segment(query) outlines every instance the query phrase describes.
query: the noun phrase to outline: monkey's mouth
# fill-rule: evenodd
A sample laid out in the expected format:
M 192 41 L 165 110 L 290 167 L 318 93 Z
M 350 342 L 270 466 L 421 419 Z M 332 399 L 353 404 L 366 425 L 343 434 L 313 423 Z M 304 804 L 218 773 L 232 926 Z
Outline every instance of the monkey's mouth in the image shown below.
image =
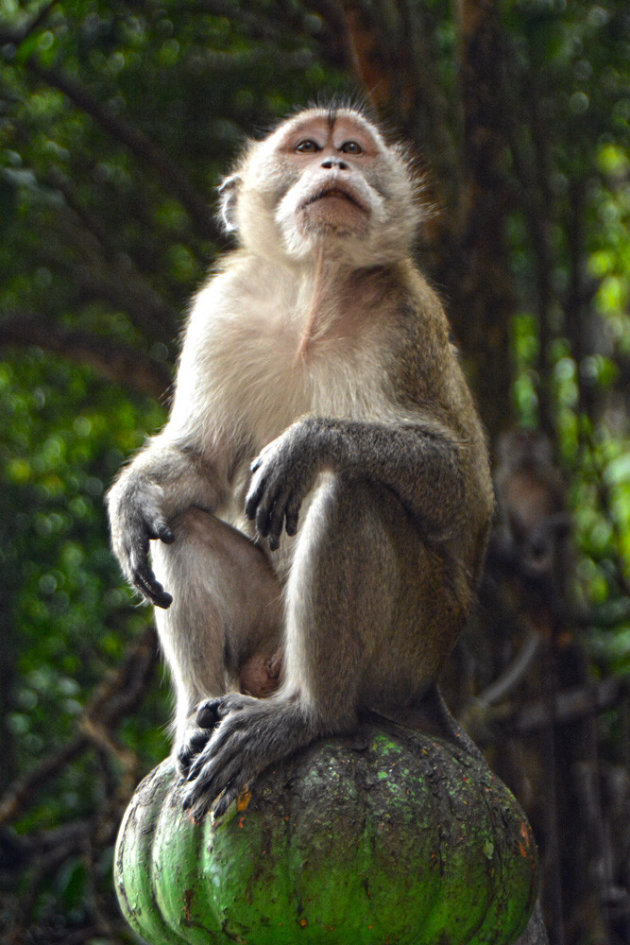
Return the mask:
M 317 202 L 326 198 L 340 198 L 353 205 L 363 212 L 367 212 L 367 208 L 364 205 L 351 191 L 344 189 L 337 185 L 331 185 L 322 188 L 306 200 L 303 205 L 303 209 Z

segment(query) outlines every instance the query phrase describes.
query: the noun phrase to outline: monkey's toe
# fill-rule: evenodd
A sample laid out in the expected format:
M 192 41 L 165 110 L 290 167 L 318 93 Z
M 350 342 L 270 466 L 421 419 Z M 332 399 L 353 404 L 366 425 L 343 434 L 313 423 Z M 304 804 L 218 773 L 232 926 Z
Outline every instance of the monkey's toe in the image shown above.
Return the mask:
M 222 698 L 205 700 L 196 706 L 195 722 L 203 729 L 208 730 L 212 730 L 225 715 L 222 704 Z
M 194 760 L 203 750 L 211 736 L 211 731 L 206 728 L 201 729 L 196 729 L 191 732 L 177 751 L 176 756 L 177 763 L 181 773 L 186 777 Z
M 236 712 L 256 704 L 258 700 L 254 697 L 239 693 L 229 693 L 224 696 L 204 700 L 198 704 L 194 711 L 196 724 L 203 729 L 212 730 L 231 712 Z
M 197 823 L 212 806 L 215 819 L 224 815 L 232 803 L 236 801 L 254 775 L 248 776 L 239 758 L 234 758 L 224 763 L 219 759 L 213 758 L 203 763 L 199 757 L 187 778 L 188 786 L 185 791 L 182 802 L 183 810 L 188 811 Z

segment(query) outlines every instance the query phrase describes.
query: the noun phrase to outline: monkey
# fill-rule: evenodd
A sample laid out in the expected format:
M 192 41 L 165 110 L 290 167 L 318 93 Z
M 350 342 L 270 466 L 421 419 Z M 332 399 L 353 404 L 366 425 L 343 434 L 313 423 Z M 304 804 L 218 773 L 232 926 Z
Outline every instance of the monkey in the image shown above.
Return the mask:
M 536 431 L 521 429 L 504 433 L 498 440 L 498 460 L 495 478 L 498 513 L 498 524 L 490 544 L 489 563 L 495 563 L 498 569 L 513 575 L 521 584 L 537 610 L 541 607 L 548 613 L 559 615 L 566 609 L 569 592 L 568 585 L 572 562 L 570 544 L 571 518 L 566 506 L 565 488 L 552 456 L 551 445 L 547 437 Z
M 195 297 L 187 322 L 169 419 L 119 476 L 107 495 L 113 549 L 128 580 L 155 608 L 157 629 L 176 692 L 174 751 L 187 782 L 183 806 L 196 818 L 211 808 L 216 818 L 268 767 L 318 738 L 352 732 L 366 710 L 402 719 L 432 694 L 439 672 L 470 612 L 480 575 L 494 502 L 485 437 L 440 300 L 411 258 L 422 209 L 418 181 L 404 144 L 390 141 L 362 109 L 331 107 L 306 109 L 284 121 L 264 139 L 251 141 L 220 188 L 222 221 L 238 241 Z

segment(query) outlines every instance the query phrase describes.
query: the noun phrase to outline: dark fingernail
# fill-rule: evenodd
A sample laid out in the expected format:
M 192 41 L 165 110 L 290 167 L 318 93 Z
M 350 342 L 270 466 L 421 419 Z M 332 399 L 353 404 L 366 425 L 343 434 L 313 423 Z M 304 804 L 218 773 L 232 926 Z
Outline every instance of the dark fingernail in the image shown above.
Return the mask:
M 160 597 L 156 599 L 155 603 L 163 609 L 168 609 L 173 601 L 173 596 L 166 592 L 164 594 L 160 595 Z
M 214 728 L 219 718 L 217 709 L 214 707 L 209 707 L 203 706 L 197 713 L 196 720 L 197 724 L 203 728 L 209 729 Z

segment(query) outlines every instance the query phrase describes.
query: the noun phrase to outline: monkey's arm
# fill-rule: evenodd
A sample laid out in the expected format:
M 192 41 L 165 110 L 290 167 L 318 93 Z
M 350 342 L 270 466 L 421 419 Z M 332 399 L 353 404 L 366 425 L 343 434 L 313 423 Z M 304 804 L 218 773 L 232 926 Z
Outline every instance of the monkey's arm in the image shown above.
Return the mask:
M 393 491 L 412 516 L 416 517 L 427 538 L 436 540 L 450 537 L 455 532 L 465 498 L 466 471 L 464 467 L 463 448 L 454 434 L 438 421 L 431 418 L 391 425 L 382 423 L 308 417 L 293 424 L 279 437 L 266 446 L 252 465 L 253 476 L 245 507 L 247 516 L 256 521 L 257 531 L 268 538 L 271 549 L 277 549 L 283 526 L 290 535 L 296 534 L 300 506 L 313 485 L 317 474 L 326 469 L 355 478 L 377 482 Z
M 197 505 L 211 511 L 221 503 L 227 490 L 227 480 L 217 467 L 192 448 L 182 446 L 159 435 L 124 469 L 108 493 L 107 501 L 113 550 L 129 583 L 138 589 L 142 595 L 156 605 L 167 609 L 173 598 L 156 579 L 148 560 L 149 540 L 156 539 L 169 543 L 175 539 L 168 523 L 173 516 L 191 505 Z

